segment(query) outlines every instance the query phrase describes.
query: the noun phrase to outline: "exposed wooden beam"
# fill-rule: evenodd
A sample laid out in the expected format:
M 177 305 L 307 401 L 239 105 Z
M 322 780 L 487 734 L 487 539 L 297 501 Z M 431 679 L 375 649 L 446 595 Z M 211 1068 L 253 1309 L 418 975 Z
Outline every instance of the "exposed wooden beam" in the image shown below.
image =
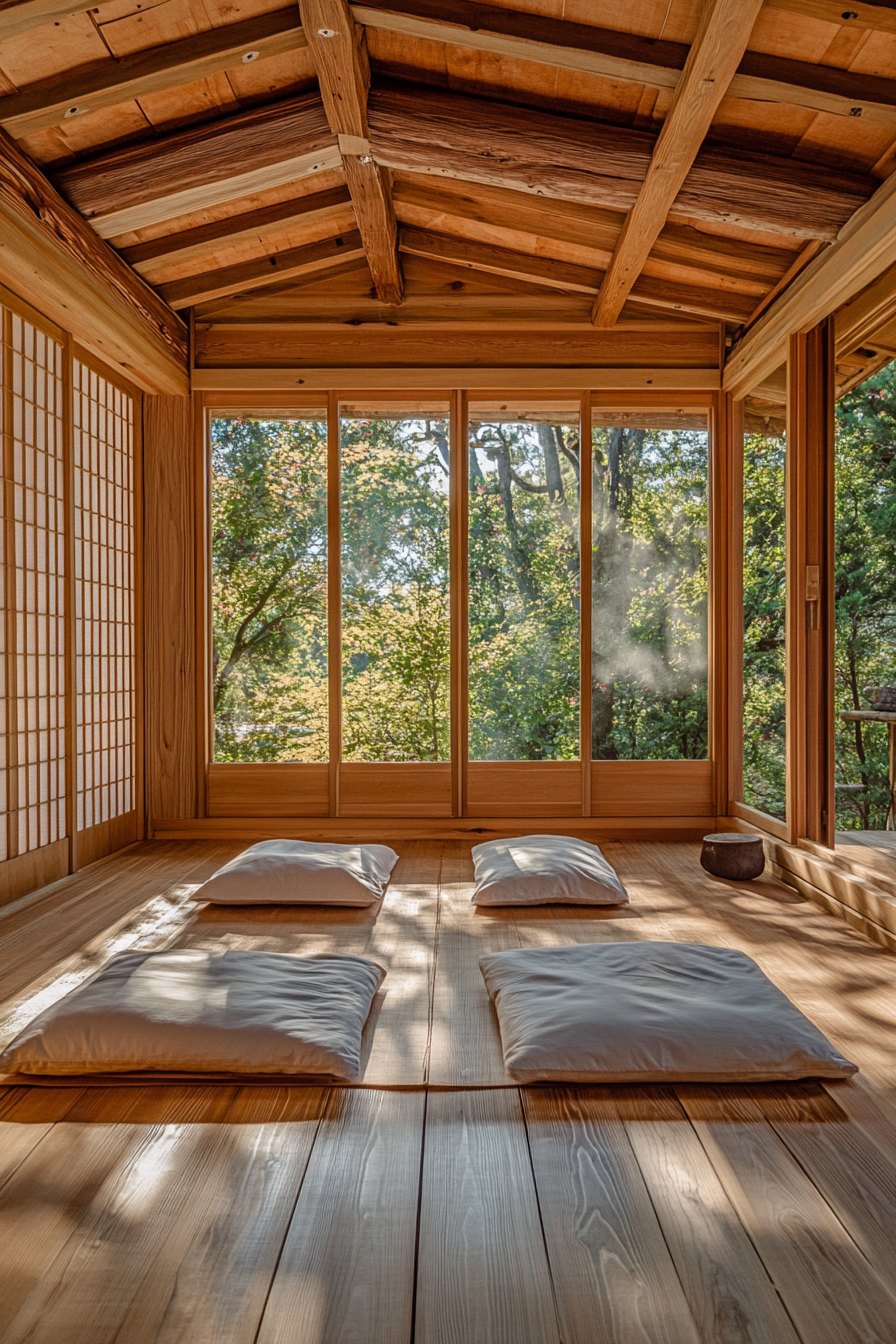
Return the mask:
M 650 163 L 656 137 L 643 133 L 442 91 L 373 88 L 368 101 L 371 146 L 378 161 L 394 169 L 476 182 L 628 212 L 635 203 Z M 844 222 L 875 190 L 877 179 L 828 170 L 762 154 L 701 149 L 671 210 L 673 220 L 703 220 L 779 233 L 785 237 L 833 239 Z
M 70 333 L 87 348 L 147 391 L 183 394 L 187 386 L 187 331 L 180 319 L 107 245 L 100 241 L 13 142 L 0 129 L 0 281 Z
M 381 165 L 626 212 L 633 206 L 650 162 L 655 137 L 638 132 L 442 91 L 372 88 L 368 102 L 371 152 Z M 55 177 L 61 189 L 102 237 L 110 237 L 343 164 L 336 136 L 330 129 L 318 94 L 307 95 L 117 151 L 60 171 Z M 877 187 L 877 180 L 765 155 L 704 150 L 699 153 L 671 212 L 672 221 L 706 220 L 778 233 L 783 239 L 830 239 Z
M 332 131 L 337 134 L 344 170 L 369 266 L 379 298 L 386 303 L 401 303 L 403 283 L 397 245 L 397 227 L 391 197 L 390 173 L 377 163 L 370 151 L 367 105 L 370 76 L 363 28 L 356 24 L 346 0 L 300 0 L 301 14 L 317 71 L 324 108 Z
M 59 188 L 101 237 L 107 238 L 164 221 L 190 212 L 298 180 L 342 164 L 336 137 L 330 130 L 319 95 L 313 92 L 274 105 L 242 113 L 137 146 L 118 150 L 62 170 L 54 176 Z
M 7 39 L 20 35 L 42 25 L 61 21 L 69 16 L 98 6 L 108 0 L 0 0 L 0 38 Z
M 658 89 L 675 89 L 689 52 L 687 44 L 653 39 L 540 15 L 518 12 L 468 0 L 376 0 L 352 8 L 357 20 L 367 26 L 408 36 L 492 52 L 498 55 Z M 896 126 L 896 81 L 759 52 L 746 52 L 729 86 L 729 93 L 739 98 L 778 102 L 888 126 Z
M 312 274 L 318 274 L 364 256 L 360 232 L 354 231 L 335 238 L 284 251 L 179 280 L 160 286 L 160 294 L 173 309 L 181 309 L 231 294 L 247 292 Z
M 836 243 L 815 259 L 748 332 L 729 358 L 725 371 L 725 389 L 737 397 L 747 396 L 785 358 L 789 337 L 795 332 L 808 331 L 871 284 L 889 267 L 896 252 L 896 177 L 894 173 L 841 230 Z
M 890 267 L 871 285 L 853 298 L 836 315 L 835 323 L 836 355 L 839 360 L 860 345 L 874 344 L 876 332 L 892 318 L 896 318 L 896 264 Z
M 715 391 L 719 388 L 719 372 L 715 369 L 669 368 L 519 367 L 468 367 L 410 368 L 405 365 L 400 368 L 376 367 L 273 369 L 244 367 L 194 370 L 192 377 L 193 389 L 199 391 L 271 391 L 369 389 L 424 389 L 428 390 L 464 388 L 500 389 L 591 390 Z
M 613 327 L 662 229 L 698 153 L 747 44 L 763 0 L 706 0 L 699 28 L 654 151 L 638 199 L 626 219 L 591 315 L 596 327 Z
M 590 268 L 542 256 L 536 256 L 511 249 L 415 228 L 402 228 L 399 237 L 402 252 L 468 269 L 509 277 L 531 284 L 572 293 L 597 294 L 601 280 L 601 273 Z M 640 305 L 679 314 L 686 313 L 722 320 L 743 321 L 755 304 L 749 296 L 677 283 L 669 283 L 643 275 L 631 297 Z
M 161 92 L 262 58 L 279 54 L 308 45 L 293 10 L 280 10 L 159 46 L 57 75 L 0 99 L 0 123 L 17 138 L 57 125 L 68 119 L 149 94 Z
M 279 202 L 174 233 L 119 249 L 119 255 L 130 265 L 139 267 L 143 263 L 162 258 L 175 257 L 187 250 L 223 239 L 233 241 L 247 234 L 265 231 L 278 225 L 285 225 L 309 215 L 320 214 L 350 203 L 350 194 L 344 185 L 329 190 Z

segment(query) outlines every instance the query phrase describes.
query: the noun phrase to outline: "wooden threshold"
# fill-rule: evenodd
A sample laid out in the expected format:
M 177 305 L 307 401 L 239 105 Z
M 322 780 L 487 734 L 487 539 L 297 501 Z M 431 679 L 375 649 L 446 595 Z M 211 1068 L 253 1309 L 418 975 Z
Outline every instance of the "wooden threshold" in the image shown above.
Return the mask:
M 156 818 L 151 825 L 152 840 L 222 839 L 256 840 L 270 838 L 353 840 L 378 843 L 382 837 L 441 839 L 486 838 L 537 833 L 565 834 L 592 839 L 612 839 L 622 834 L 631 839 L 698 839 L 730 819 L 705 816 L 663 816 L 583 817 L 580 812 L 567 816 L 531 816 L 405 817 L 388 816 L 288 817 L 262 817 Z

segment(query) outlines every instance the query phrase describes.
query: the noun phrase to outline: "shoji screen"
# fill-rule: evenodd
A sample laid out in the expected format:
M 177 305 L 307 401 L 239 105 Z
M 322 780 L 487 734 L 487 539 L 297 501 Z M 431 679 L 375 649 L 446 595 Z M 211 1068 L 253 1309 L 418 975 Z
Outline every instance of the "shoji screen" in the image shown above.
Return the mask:
M 63 476 L 63 347 L 52 337 L 9 308 L 3 313 L 3 375 L 4 603 L 6 795 L 5 859 L 20 856 L 57 842 L 66 835 L 65 700 L 65 531 Z
M 73 535 L 75 702 L 75 825 L 77 831 L 94 833 L 78 842 L 79 863 L 135 838 L 136 780 L 135 523 L 134 399 L 76 357 L 73 363 Z

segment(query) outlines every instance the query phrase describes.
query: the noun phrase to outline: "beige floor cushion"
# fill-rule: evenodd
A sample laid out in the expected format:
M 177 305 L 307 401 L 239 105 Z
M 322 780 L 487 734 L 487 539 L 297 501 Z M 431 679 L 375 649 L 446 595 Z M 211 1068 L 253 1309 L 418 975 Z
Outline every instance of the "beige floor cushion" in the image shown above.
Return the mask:
M 627 903 L 628 897 L 624 886 L 597 846 L 583 840 L 557 835 L 530 835 L 511 839 L 491 841 L 472 847 L 476 885 L 471 900 L 478 905 L 511 905 L 565 903 L 606 905 Z
M 484 956 L 479 964 L 498 1015 L 505 1063 L 512 1078 L 518 1082 L 559 1081 L 587 1083 L 641 1082 L 754 1082 L 849 1075 L 857 1071 L 744 953 L 728 948 L 647 941 L 515 950 Z
M 390 847 L 373 844 L 343 844 L 275 839 L 254 844 L 223 867 L 196 891 L 196 899 L 215 903 L 238 904 L 307 903 L 366 907 L 382 897 L 398 856 Z
M 351 1081 L 359 1076 L 361 1032 L 385 972 L 377 964 L 355 955 L 325 954 L 306 956 L 238 950 L 211 952 L 191 949 L 118 953 L 97 975 L 36 1017 L 0 1056 L 0 1066 L 11 1072 L 60 1075 L 153 1071 L 250 1074 L 309 1074 Z

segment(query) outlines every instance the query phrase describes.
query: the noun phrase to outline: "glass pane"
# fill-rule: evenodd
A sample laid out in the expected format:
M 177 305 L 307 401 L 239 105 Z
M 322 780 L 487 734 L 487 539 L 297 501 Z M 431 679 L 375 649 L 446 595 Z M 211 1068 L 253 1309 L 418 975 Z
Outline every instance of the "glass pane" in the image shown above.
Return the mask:
M 579 608 L 578 493 L 580 442 L 578 405 L 544 406 L 479 403 L 470 406 L 469 475 L 469 676 L 470 758 L 474 760 L 571 760 L 579 757 Z
M 447 404 L 378 409 L 367 406 L 342 406 L 340 422 L 342 518 L 343 753 L 346 761 L 437 761 L 450 759 L 449 477 L 449 425 Z
M 704 411 L 608 412 L 594 413 L 592 424 L 592 754 L 594 759 L 705 759 L 707 751 L 707 537 L 708 436 Z
M 326 530 L 326 411 L 316 410 L 293 415 L 222 415 L 211 419 L 211 470 L 214 760 L 219 762 L 324 761 L 328 755 L 327 697 Z
M 743 802 L 776 818 L 785 819 L 786 650 L 785 645 L 786 580 L 785 531 L 785 474 L 786 446 L 782 406 L 776 420 L 758 418 L 748 401 L 745 413 L 743 508 Z
M 896 363 L 890 364 L 841 398 L 836 408 L 835 453 L 835 776 L 836 824 L 837 830 L 886 830 L 888 822 L 890 773 L 896 762 L 888 762 L 888 721 L 870 717 L 842 719 L 842 713 L 867 715 L 896 711 L 896 497 Z

